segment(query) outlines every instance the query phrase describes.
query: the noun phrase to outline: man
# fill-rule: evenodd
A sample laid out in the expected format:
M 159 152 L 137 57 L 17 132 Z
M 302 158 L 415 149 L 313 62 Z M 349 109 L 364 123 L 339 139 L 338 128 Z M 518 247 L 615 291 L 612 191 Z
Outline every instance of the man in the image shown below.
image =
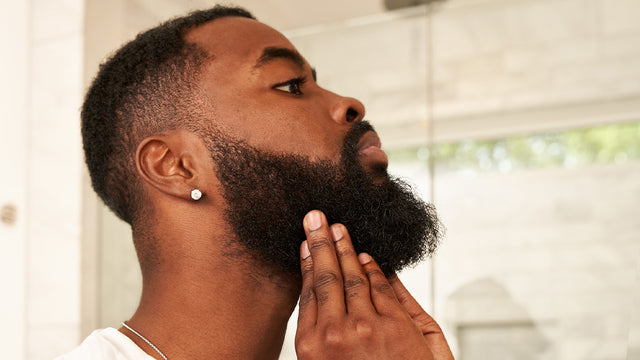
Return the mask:
M 439 226 L 432 207 L 415 198 L 405 185 L 386 174 L 387 159 L 371 126 L 363 120 L 365 107 L 358 101 L 329 92 L 315 84 L 315 72 L 284 36 L 258 21 L 243 9 L 218 7 L 179 18 L 145 32 L 119 50 L 101 69 L 89 90 L 82 111 L 82 129 L 86 159 L 95 191 L 118 216 L 131 225 L 143 277 L 143 294 L 137 311 L 121 328 L 96 331 L 64 359 L 278 359 L 288 319 L 300 298 L 296 348 L 299 359 L 452 359 L 451 353 L 438 325 L 424 311 L 392 273 L 423 258 L 435 248 Z

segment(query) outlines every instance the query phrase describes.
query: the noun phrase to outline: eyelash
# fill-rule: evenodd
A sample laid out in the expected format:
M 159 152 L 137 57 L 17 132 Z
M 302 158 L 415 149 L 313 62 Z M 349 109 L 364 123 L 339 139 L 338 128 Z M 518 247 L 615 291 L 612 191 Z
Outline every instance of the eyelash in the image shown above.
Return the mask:
M 294 95 L 302 95 L 302 91 L 300 89 L 303 84 L 307 81 L 307 77 L 299 77 L 287 81 L 283 83 L 278 84 L 274 86 L 274 89 L 281 91 L 290 93 Z M 288 88 L 285 90 L 279 88 L 286 87 Z M 295 87 L 295 89 L 292 88 Z

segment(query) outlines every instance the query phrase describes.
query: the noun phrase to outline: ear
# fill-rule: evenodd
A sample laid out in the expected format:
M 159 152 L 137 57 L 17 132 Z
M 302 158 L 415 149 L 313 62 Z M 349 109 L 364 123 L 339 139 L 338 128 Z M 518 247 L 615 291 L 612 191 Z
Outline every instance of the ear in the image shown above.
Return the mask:
M 145 138 L 139 145 L 136 152 L 136 163 L 139 174 L 146 183 L 160 192 L 187 200 L 191 200 L 191 190 L 198 188 L 203 194 L 207 190 L 198 185 L 200 167 L 197 160 L 199 156 L 198 151 L 203 151 L 192 143 L 200 139 L 194 139 L 195 135 L 188 133 L 184 130 L 174 130 L 166 133 Z

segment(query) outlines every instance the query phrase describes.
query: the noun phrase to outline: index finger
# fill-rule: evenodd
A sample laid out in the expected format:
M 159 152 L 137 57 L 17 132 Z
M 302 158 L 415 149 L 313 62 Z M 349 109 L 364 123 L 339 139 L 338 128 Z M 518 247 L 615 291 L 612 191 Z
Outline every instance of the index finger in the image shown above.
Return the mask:
M 347 313 L 352 314 L 361 314 L 374 313 L 375 309 L 372 302 L 369 288 L 370 284 L 362 266 L 359 261 L 351 240 L 351 238 L 345 226 L 341 224 L 333 224 L 331 228 L 338 257 L 343 275 L 344 291 L 346 302 Z
M 299 302 L 298 326 L 298 331 L 302 330 L 306 330 L 315 326 L 317 319 L 317 307 L 314 288 L 313 287 L 313 264 L 307 241 L 306 240 L 301 244 L 300 255 L 302 278 L 302 285 Z
M 304 220 L 304 226 L 311 255 L 313 266 L 313 286 L 316 298 L 318 316 L 318 320 L 332 322 L 337 320 L 338 318 L 346 316 L 346 307 L 344 297 L 343 279 L 341 269 L 337 257 L 333 239 L 329 232 L 329 228 L 326 218 L 322 212 L 315 210 L 308 213 Z

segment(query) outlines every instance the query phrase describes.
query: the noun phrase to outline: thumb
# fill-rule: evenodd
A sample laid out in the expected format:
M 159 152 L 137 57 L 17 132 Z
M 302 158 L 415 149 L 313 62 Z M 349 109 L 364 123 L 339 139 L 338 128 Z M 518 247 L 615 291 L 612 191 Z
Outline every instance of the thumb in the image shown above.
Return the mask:
M 424 310 L 401 282 L 397 275 L 393 274 L 388 280 L 394 291 L 399 302 L 403 306 L 414 322 L 422 332 L 434 355 L 435 359 L 440 360 L 453 360 L 454 358 L 443 333 L 440 327 L 434 319 Z

